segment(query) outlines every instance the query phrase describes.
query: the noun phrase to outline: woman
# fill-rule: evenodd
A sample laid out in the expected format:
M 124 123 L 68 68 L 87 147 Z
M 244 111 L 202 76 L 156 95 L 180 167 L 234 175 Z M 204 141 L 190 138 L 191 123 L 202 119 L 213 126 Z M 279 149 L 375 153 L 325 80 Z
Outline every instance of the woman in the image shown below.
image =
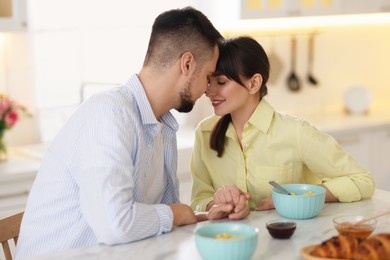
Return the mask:
M 233 209 L 227 216 L 232 219 L 240 219 L 246 217 L 251 210 L 262 210 L 273 209 L 270 180 L 280 183 L 311 183 L 323 186 L 326 190 L 326 202 L 351 202 L 369 198 L 374 194 L 375 185 L 370 173 L 356 162 L 332 137 L 319 131 L 304 120 L 276 112 L 264 98 L 267 93 L 267 83 L 270 67 L 267 56 L 260 44 L 250 37 L 240 37 L 225 40 L 222 45 L 216 71 L 207 89 L 206 95 L 210 98 L 215 114 L 203 120 L 196 129 L 195 145 L 191 161 L 192 181 L 191 207 L 198 212 L 208 210 L 214 205 L 231 204 Z

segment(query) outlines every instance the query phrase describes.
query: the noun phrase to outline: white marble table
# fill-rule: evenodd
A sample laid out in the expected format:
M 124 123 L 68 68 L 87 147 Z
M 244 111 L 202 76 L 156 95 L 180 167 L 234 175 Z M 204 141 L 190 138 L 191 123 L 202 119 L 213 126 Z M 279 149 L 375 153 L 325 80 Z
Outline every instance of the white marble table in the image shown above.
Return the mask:
M 386 209 L 390 209 L 390 192 L 380 190 L 376 190 L 374 197 L 369 200 L 351 203 L 334 203 L 326 204 L 318 216 L 312 219 L 304 220 L 296 220 L 297 224 L 297 228 L 293 236 L 287 240 L 281 240 L 273 239 L 266 230 L 265 223 L 271 219 L 282 219 L 275 210 L 260 212 L 252 212 L 248 218 L 239 222 L 251 224 L 259 228 L 259 233 L 258 246 L 252 259 L 260 259 L 273 260 L 288 259 L 292 260 L 301 258 L 299 250 L 303 247 L 320 242 L 337 234 L 337 232 L 334 228 L 332 222 L 333 217 L 340 215 L 367 215 L 376 212 L 380 212 Z M 211 222 L 203 222 L 197 224 L 176 228 L 170 233 L 127 244 L 114 246 L 109 246 L 101 245 L 76 249 L 50 255 L 33 258 L 37 260 L 66 259 L 78 259 L 89 260 L 108 259 L 112 260 L 119 259 L 170 259 L 201 259 L 195 245 L 194 232 L 198 228 Z M 377 227 L 374 233 L 386 232 L 390 232 L 390 215 L 386 215 L 378 219 Z M 229 221 L 227 220 L 220 220 L 214 222 Z

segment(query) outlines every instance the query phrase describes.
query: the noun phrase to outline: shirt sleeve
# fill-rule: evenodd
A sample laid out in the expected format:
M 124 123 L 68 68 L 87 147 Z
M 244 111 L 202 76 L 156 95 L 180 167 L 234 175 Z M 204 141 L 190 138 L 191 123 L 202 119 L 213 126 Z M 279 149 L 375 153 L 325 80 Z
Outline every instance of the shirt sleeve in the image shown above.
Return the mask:
M 134 194 L 142 194 L 137 189 L 137 182 L 134 160 L 137 160 L 137 138 L 137 129 L 133 127 L 134 123 L 128 113 L 121 109 L 125 104 L 107 98 L 92 101 L 86 114 L 85 122 L 81 130 L 80 140 L 80 176 L 78 176 L 81 209 L 84 216 L 100 243 L 111 244 L 125 243 L 168 232 L 172 229 L 173 221 L 173 213 L 168 205 L 160 204 L 151 205 L 135 202 L 143 200 L 138 195 L 137 199 Z
M 303 120 L 301 131 L 298 135 L 302 159 L 306 165 L 317 177 L 321 179 L 323 183 L 340 202 L 351 202 L 370 198 L 374 195 L 375 184 L 370 172 L 359 164 L 353 157 L 342 148 L 332 136 L 321 132 Z
M 195 133 L 195 142 L 190 165 L 192 176 L 191 206 L 193 210 L 198 212 L 202 212 L 206 211 L 207 205 L 213 200 L 213 196 L 215 192 L 212 184 L 212 180 L 209 172 L 202 159 L 202 149 L 211 149 L 208 147 L 204 147 L 209 143 L 202 140 L 205 138 L 202 134 L 199 126 Z

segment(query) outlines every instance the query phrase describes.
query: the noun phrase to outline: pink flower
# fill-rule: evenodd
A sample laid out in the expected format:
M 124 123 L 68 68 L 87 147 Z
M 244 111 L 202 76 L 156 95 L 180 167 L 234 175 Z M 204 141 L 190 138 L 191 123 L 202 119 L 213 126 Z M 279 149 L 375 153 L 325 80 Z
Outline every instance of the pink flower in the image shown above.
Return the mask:
M 6 122 L 7 127 L 11 127 L 15 125 L 19 118 L 17 111 L 13 110 L 10 110 L 9 112 L 5 114 L 4 118 L 5 124 Z
M 2 94 L 0 94 L 0 135 L 3 135 L 5 130 L 11 129 L 18 121 L 20 116 L 23 115 L 31 116 L 31 115 L 24 106 L 21 105 L 11 99 L 6 95 Z
M 12 106 L 12 102 L 10 100 L 6 99 L 0 99 L 0 115 L 4 115 L 5 112 Z

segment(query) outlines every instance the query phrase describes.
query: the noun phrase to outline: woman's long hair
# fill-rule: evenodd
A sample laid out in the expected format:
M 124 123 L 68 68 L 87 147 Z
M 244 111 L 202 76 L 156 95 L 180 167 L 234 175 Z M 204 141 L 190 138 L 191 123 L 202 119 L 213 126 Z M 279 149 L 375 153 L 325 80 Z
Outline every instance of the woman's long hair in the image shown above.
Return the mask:
M 220 49 L 220 54 L 216 68 L 216 75 L 223 75 L 243 86 L 242 78 L 248 79 L 257 73 L 261 74 L 263 81 L 259 91 L 260 101 L 267 93 L 267 88 L 266 84 L 269 78 L 270 66 L 268 58 L 263 48 L 257 41 L 250 37 L 244 36 L 233 38 L 224 40 Z M 213 129 L 210 138 L 210 148 L 218 152 L 217 153 L 218 157 L 222 157 L 224 150 L 226 132 L 231 121 L 231 114 L 227 114 L 222 116 Z

